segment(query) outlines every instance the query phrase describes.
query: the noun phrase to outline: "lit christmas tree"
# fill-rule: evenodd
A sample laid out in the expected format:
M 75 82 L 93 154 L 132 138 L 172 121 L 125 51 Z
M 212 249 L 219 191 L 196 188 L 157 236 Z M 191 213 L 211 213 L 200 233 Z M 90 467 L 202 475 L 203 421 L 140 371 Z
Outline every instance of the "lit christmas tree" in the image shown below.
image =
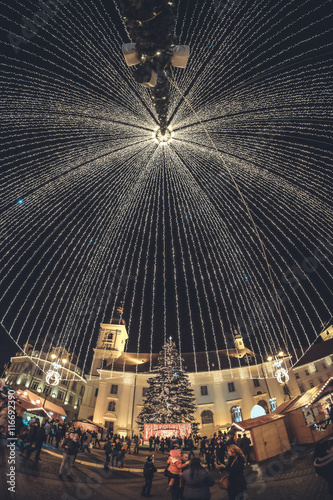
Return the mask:
M 192 431 L 196 432 L 197 426 L 193 415 L 196 410 L 195 399 L 193 390 L 190 386 L 189 376 L 184 372 L 181 358 L 177 350 L 175 345 L 170 338 L 159 353 L 158 362 L 156 369 L 157 375 L 148 379 L 149 386 L 146 395 L 143 408 L 138 417 L 137 422 L 142 430 L 145 423 L 181 423 L 188 422 L 192 424 Z

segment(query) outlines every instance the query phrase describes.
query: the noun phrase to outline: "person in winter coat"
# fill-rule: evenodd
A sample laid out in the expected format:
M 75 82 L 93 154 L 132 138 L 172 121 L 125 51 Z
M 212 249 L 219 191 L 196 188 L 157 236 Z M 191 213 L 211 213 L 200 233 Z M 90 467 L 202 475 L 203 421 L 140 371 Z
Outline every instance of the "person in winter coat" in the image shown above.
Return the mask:
M 64 439 L 62 446 L 64 452 L 62 461 L 60 466 L 59 473 L 59 477 L 61 480 L 65 468 L 67 467 L 67 479 L 72 480 L 73 478 L 70 473 L 74 460 L 79 448 L 78 438 L 78 434 L 73 434 L 71 433 L 69 437 Z
M 103 448 L 105 453 L 106 459 L 104 463 L 104 470 L 109 470 L 110 457 L 112 450 L 112 445 L 110 439 L 108 439 L 105 443 Z
M 184 491 L 183 494 L 184 500 L 209 500 L 211 497 L 210 491 L 210 487 L 216 484 L 210 473 L 201 466 L 201 462 L 200 458 L 193 458 L 189 465 L 189 468 L 183 472 L 182 479 L 182 483 L 184 487 Z
M 244 475 L 244 467 L 246 460 L 244 455 L 242 451 L 239 447 L 234 444 L 228 445 L 228 456 L 229 456 L 227 465 L 222 464 L 219 466 L 222 470 L 222 474 L 225 471 L 229 473 L 229 485 L 228 490 L 229 500 L 235 500 L 240 498 L 240 494 L 246 490 L 246 483 Z
M 314 463 L 315 471 L 317 475 L 323 477 L 328 483 L 328 487 L 330 495 L 333 495 L 333 441 L 331 440 L 329 441 L 325 441 L 321 443 L 317 443 L 315 447 L 314 456 Z
M 148 456 L 143 471 L 143 475 L 145 479 L 145 484 L 143 487 L 141 494 L 143 496 L 150 496 L 150 492 L 154 475 L 154 473 L 158 471 L 157 470 L 153 462 L 154 462 L 154 457 L 152 456 Z
M 242 441 L 241 439 L 241 444 L 240 448 L 241 448 L 246 458 L 246 463 L 249 464 L 250 464 L 250 452 L 251 440 L 245 435 L 247 434 L 243 434 Z
M 171 490 L 176 478 L 177 479 L 179 480 L 179 477 L 182 471 L 189 463 L 188 461 L 184 463 L 181 459 L 180 454 L 181 456 L 181 452 L 178 448 L 178 450 L 172 450 L 170 451 L 170 455 L 167 462 L 169 464 L 168 469 L 167 468 L 169 474 L 170 480 L 168 486 L 167 491 L 171 491 Z

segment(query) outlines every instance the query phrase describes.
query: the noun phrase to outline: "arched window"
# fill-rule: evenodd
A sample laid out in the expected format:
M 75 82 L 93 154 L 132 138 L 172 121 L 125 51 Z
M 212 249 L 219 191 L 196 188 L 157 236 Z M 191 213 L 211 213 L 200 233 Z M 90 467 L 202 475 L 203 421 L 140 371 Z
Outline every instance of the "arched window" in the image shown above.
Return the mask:
M 257 404 L 263 408 L 266 414 L 270 413 L 269 412 L 269 410 L 267 402 L 264 400 L 259 400 Z
M 204 410 L 201 415 L 202 423 L 203 424 L 209 424 L 213 423 L 213 413 L 209 410 Z
M 242 421 L 242 414 L 240 406 L 233 406 L 230 411 L 231 411 L 231 414 L 232 422 L 238 422 Z
M 115 410 L 116 405 L 115 401 L 110 401 L 108 405 L 108 411 L 110 411 L 114 412 Z

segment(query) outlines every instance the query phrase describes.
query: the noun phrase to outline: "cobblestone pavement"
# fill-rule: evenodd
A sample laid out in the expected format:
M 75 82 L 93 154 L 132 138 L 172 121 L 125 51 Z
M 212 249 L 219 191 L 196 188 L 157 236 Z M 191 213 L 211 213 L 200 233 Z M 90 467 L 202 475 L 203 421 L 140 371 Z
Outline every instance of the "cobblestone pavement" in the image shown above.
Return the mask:
M 15 499 L 24 500 L 128 500 L 141 498 L 141 489 L 143 484 L 142 467 L 149 450 L 142 450 L 139 456 L 126 455 L 124 467 L 137 472 L 129 472 L 128 470 L 116 469 L 106 472 L 101 468 L 97 468 L 95 464 L 102 464 L 104 460 L 104 454 L 102 450 L 94 450 L 90 456 L 78 455 L 78 459 L 73 470 L 74 481 L 60 480 L 58 476 L 61 454 L 61 450 L 55 450 L 53 446 L 48 446 L 42 451 L 41 460 L 36 462 L 32 459 L 26 460 L 17 453 L 16 466 L 16 494 L 8 493 L 5 474 L 8 471 L 6 441 L 2 439 L 0 457 L 0 466 L 1 470 L 0 495 L 1 500 Z M 261 465 L 255 464 L 247 467 L 245 473 L 248 485 L 247 495 L 243 500 L 329 500 L 326 482 L 316 476 L 312 467 L 311 448 L 302 448 L 291 453 L 271 459 Z M 152 491 L 152 497 L 161 500 L 172 498 L 166 490 L 167 481 L 161 472 L 155 475 Z M 227 500 L 227 493 L 220 490 L 217 484 L 211 490 L 213 500 Z M 158 469 L 164 469 L 168 454 L 155 453 L 155 463 Z M 217 483 L 219 478 L 219 471 L 211 471 Z M 80 460 L 91 463 L 91 465 L 83 465 Z

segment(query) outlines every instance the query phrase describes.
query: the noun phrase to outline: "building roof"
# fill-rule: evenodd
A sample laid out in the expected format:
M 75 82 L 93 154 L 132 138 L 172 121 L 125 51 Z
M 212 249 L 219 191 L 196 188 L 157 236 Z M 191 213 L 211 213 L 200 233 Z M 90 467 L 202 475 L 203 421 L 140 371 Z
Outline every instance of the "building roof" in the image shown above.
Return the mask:
M 284 418 L 284 415 L 272 413 L 270 413 L 262 416 L 242 421 L 236 424 L 238 426 L 242 429 L 245 430 L 249 430 L 256 427 L 268 424 L 272 422 L 274 422 L 282 418 Z
M 190 353 L 182 353 L 181 356 L 184 362 L 184 366 L 187 372 L 198 372 L 216 371 L 222 369 L 236 368 L 249 366 L 248 360 L 257 358 L 248 348 L 243 351 L 239 351 L 235 349 L 224 350 Z M 110 364 L 103 369 L 108 370 L 132 372 L 146 373 L 152 371 L 157 365 L 159 353 L 123 353 L 114 363 Z M 239 358 L 239 353 L 244 353 L 245 357 Z
M 331 339 L 326 341 L 322 341 L 314 344 L 306 351 L 303 356 L 301 350 L 296 350 L 297 360 L 295 355 L 292 356 L 292 364 L 294 364 L 293 369 L 298 367 L 315 361 L 328 356 L 332 355 L 333 351 L 333 339 Z

